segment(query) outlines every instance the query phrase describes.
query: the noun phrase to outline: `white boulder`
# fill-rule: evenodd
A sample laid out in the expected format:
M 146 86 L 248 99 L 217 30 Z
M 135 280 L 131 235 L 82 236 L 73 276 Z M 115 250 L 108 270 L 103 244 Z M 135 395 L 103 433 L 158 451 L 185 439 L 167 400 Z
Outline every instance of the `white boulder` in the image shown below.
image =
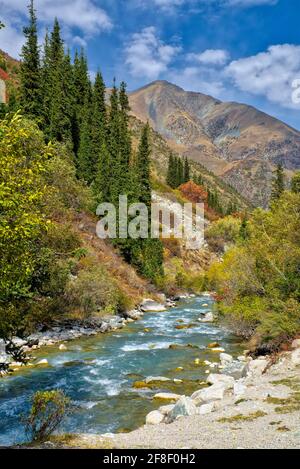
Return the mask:
M 200 405 L 203 403 L 207 403 L 223 399 L 226 391 L 228 388 L 226 384 L 222 383 L 217 383 L 207 388 L 205 388 L 195 392 L 191 397 L 195 403 L 196 405 Z
M 205 415 L 210 413 L 214 411 L 215 409 L 215 403 L 213 402 L 210 403 L 201 405 L 198 409 L 197 412 L 197 414 L 201 415 Z
M 164 415 L 164 416 L 169 414 L 173 409 L 175 405 L 176 404 L 168 404 L 170 405 L 166 405 L 162 406 L 158 409 L 160 413 Z
M 147 299 L 142 302 L 140 307 L 143 312 L 163 312 L 167 310 L 167 309 L 164 304 L 160 303 L 157 302 L 151 299 Z
M 158 393 L 154 395 L 153 399 L 158 400 L 177 402 L 181 397 L 182 396 L 174 393 L 167 393 L 161 392 L 163 393 Z
M 235 396 L 240 396 L 244 394 L 246 392 L 247 388 L 244 384 L 240 382 L 235 382 L 237 383 L 234 383 L 233 391 Z
M 298 348 L 291 353 L 291 358 L 292 364 L 296 366 L 300 365 L 300 348 Z
M 207 313 L 201 317 L 198 318 L 198 321 L 204 323 L 209 323 L 214 322 L 214 316 L 212 312 L 209 312 Z
M 191 398 L 185 396 L 181 396 L 167 417 L 167 423 L 173 422 L 175 420 L 179 417 L 182 416 L 187 416 L 196 415 L 197 411 L 196 405 L 195 404 Z
M 300 339 L 296 339 L 292 342 L 291 347 L 294 349 L 300 348 Z
M 213 385 L 219 383 L 221 383 L 225 385 L 227 389 L 232 389 L 235 381 L 233 377 L 227 375 L 221 374 L 213 374 L 213 373 L 209 375 L 206 381 L 210 384 Z
M 62 344 L 59 345 L 59 350 L 62 351 L 66 351 L 67 349 L 66 345 Z
M 257 376 L 261 376 L 268 364 L 268 361 L 265 359 L 254 359 L 256 360 L 249 361 L 245 366 L 243 370 L 242 375 L 243 377 L 248 376 L 253 376 L 253 377 Z
M 220 359 L 222 366 L 225 366 L 233 362 L 233 357 L 230 355 L 226 353 L 221 353 L 220 355 Z
M 164 419 L 164 415 L 158 411 L 157 410 L 150 412 L 146 417 L 146 425 L 157 425 L 161 423 Z

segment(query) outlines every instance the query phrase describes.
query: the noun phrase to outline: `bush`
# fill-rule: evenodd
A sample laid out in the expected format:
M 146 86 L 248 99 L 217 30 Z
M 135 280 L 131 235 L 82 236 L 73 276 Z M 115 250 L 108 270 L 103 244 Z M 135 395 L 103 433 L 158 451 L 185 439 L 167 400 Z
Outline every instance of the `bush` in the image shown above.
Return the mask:
M 70 411 L 70 399 L 60 390 L 53 390 L 51 391 L 37 391 L 33 397 L 31 410 L 29 415 L 25 420 L 26 431 L 31 441 L 40 442 L 45 441 L 59 426 L 68 412 Z
M 91 314 L 95 314 L 100 312 L 109 314 L 113 314 L 122 311 L 126 308 L 126 296 L 121 292 L 116 283 L 108 274 L 104 267 L 97 265 L 91 265 L 80 270 L 77 276 L 71 279 L 66 287 L 64 298 L 66 305 L 70 312 L 76 312 L 81 316 L 87 317 Z
M 210 247 L 214 250 L 218 252 L 224 251 L 225 245 L 235 243 L 238 239 L 240 234 L 241 224 L 241 220 L 232 216 L 228 216 L 212 223 L 206 231 L 205 235 L 208 243 Z

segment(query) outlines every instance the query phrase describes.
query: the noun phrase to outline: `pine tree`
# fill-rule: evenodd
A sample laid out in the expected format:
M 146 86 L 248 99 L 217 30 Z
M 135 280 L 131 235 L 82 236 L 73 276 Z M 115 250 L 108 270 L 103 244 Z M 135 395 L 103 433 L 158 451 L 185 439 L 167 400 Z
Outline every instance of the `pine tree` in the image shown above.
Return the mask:
M 149 124 L 146 124 L 143 129 L 138 151 L 137 158 L 136 168 L 137 172 L 137 176 L 139 187 L 138 201 L 147 205 L 149 209 L 151 205 L 151 195 L 150 172 L 150 146 L 149 139 L 150 129 Z
M 110 155 L 105 142 L 103 142 L 100 152 L 97 164 L 96 170 L 96 174 L 94 182 L 92 187 L 97 201 L 99 203 L 105 202 L 109 202 L 111 199 L 110 189 L 111 185 L 110 183 L 112 175 L 112 170 L 110 162 Z
M 22 60 L 20 70 L 20 76 L 21 104 L 24 112 L 34 117 L 38 118 L 41 114 L 41 80 L 40 59 L 40 55 L 38 43 L 37 24 L 36 12 L 34 8 L 34 4 L 33 0 L 31 0 L 28 8 L 29 12 L 29 25 L 23 29 L 25 37 L 25 43 L 22 49 Z
M 182 159 L 179 156 L 176 160 L 176 188 L 180 186 L 184 181 L 184 168 Z
M 93 156 L 92 134 L 91 131 L 91 114 L 90 110 L 91 106 L 91 94 L 87 93 L 85 98 L 85 102 L 82 115 L 82 120 L 80 130 L 80 139 L 78 152 L 77 159 L 77 171 L 78 177 L 90 184 L 92 183 L 96 173 L 95 162 Z
M 282 164 L 278 164 L 277 167 L 276 172 L 275 170 L 272 185 L 271 201 L 275 201 L 279 199 L 284 191 L 285 187 L 284 178 L 284 173 Z
M 184 167 L 184 173 L 183 182 L 185 183 L 190 181 L 190 166 L 188 160 L 187 156 L 186 158 L 185 156 Z
M 119 187 L 119 166 L 120 155 L 119 157 L 120 149 L 119 143 L 120 139 L 120 123 L 119 100 L 119 93 L 115 81 L 114 82 L 110 98 L 110 110 L 108 122 L 108 150 L 110 154 L 110 161 L 113 168 L 113 176 L 111 180 L 111 186 L 110 190 L 111 198 L 111 202 L 117 205 L 120 192 Z
M 80 139 L 80 128 L 82 123 L 83 109 L 85 104 L 86 94 L 90 92 L 90 82 L 88 74 L 88 67 L 87 60 L 82 49 L 79 55 L 76 50 L 75 55 L 73 69 L 73 77 L 75 94 L 74 99 L 75 99 L 72 122 L 72 134 L 73 146 L 75 155 L 77 155 L 79 147 Z
M 72 124 L 70 120 L 70 109 L 71 105 L 70 96 L 68 96 L 68 92 L 70 89 L 72 83 L 66 82 L 71 79 L 70 72 L 70 65 L 65 57 L 63 42 L 60 33 L 60 26 L 57 19 L 55 19 L 50 41 L 49 46 L 49 103 L 49 127 L 48 134 L 50 139 L 55 139 L 59 141 L 71 141 L 72 137 Z M 68 68 L 68 73 L 66 73 Z
M 120 107 L 119 114 L 119 159 L 117 168 L 119 172 L 119 177 L 120 193 L 127 193 L 131 190 L 130 183 L 129 170 L 129 166 L 131 158 L 131 137 L 129 129 L 129 116 L 128 114 L 130 109 L 129 105 L 129 101 L 126 90 L 126 85 L 123 81 L 120 85 L 119 96 L 119 103 Z

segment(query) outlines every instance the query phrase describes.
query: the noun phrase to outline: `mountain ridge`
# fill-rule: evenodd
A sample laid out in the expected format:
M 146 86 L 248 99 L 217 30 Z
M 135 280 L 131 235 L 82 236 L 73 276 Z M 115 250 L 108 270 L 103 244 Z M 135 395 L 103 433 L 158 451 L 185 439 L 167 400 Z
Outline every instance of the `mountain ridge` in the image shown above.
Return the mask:
M 280 162 L 287 171 L 287 176 L 294 170 L 300 168 L 300 132 L 287 124 L 249 105 L 232 102 L 223 102 L 203 93 L 185 91 L 178 86 L 166 81 L 157 80 L 129 94 L 130 99 L 131 113 L 143 121 L 148 121 L 152 127 L 166 139 L 173 150 L 201 164 L 238 190 L 243 196 L 256 205 L 267 206 L 271 190 L 271 184 L 272 174 L 276 165 Z

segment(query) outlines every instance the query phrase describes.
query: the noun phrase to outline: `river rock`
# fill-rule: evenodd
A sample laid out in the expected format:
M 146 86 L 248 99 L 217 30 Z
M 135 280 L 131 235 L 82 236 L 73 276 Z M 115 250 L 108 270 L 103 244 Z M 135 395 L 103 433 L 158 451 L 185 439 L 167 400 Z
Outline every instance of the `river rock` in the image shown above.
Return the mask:
M 23 347 L 23 346 L 27 345 L 27 341 L 22 339 L 18 337 L 13 337 L 11 341 L 13 344 L 14 345 L 19 348 Z
M 159 376 L 157 377 L 151 377 L 153 376 L 149 377 L 145 379 L 145 383 L 148 384 L 155 382 L 167 382 L 172 380 L 169 378 Z
M 205 415 L 210 413 L 214 411 L 215 407 L 215 404 L 216 403 L 212 402 L 207 404 L 202 404 L 197 410 L 197 414 L 200 415 Z
M 156 410 L 151 412 L 146 416 L 146 425 L 157 425 L 161 423 L 164 419 L 164 415 L 160 412 Z
M 213 385 L 219 383 L 225 384 L 227 389 L 232 389 L 234 385 L 234 378 L 230 376 L 222 374 L 213 374 L 213 373 L 209 375 L 206 381 L 210 384 Z
M 41 366 L 43 366 L 41 365 L 45 366 L 49 364 L 47 359 L 43 359 L 39 361 L 36 363 L 36 365 Z
M 64 344 L 60 344 L 59 346 L 59 350 L 62 351 L 66 351 L 67 349 L 67 348 Z
M 156 302 L 156 301 L 150 299 L 146 299 L 141 303 L 140 307 L 143 312 L 163 312 L 167 310 L 164 304 Z
M 259 359 L 253 360 L 247 363 L 244 367 L 242 375 L 243 377 L 250 376 L 261 376 L 268 364 L 268 360 L 263 358 L 264 359 Z M 300 362 L 300 354 L 299 356 L 299 364 Z
M 225 391 L 228 389 L 226 384 L 222 383 L 216 383 L 209 387 L 210 388 L 205 388 L 195 392 L 191 397 L 197 406 L 198 405 L 208 403 L 213 401 L 220 400 L 224 398 Z
M 198 318 L 198 321 L 204 323 L 209 323 L 214 322 L 214 316 L 212 312 L 209 312 L 207 313 L 201 317 Z
M 292 364 L 296 366 L 300 365 L 300 348 L 298 348 L 291 353 L 291 358 Z
M 297 339 L 293 340 L 293 341 L 291 345 L 292 349 L 295 349 L 300 348 L 300 339 Z
M 221 353 L 220 355 L 220 359 L 222 366 L 225 366 L 233 362 L 233 357 L 230 355 L 226 353 Z
M 181 396 L 179 400 L 177 402 L 174 407 L 168 415 L 166 420 L 168 424 L 169 423 L 170 423 L 177 419 L 180 416 L 187 416 L 196 415 L 197 411 L 197 410 L 196 406 L 191 398 L 185 396 Z
M 154 395 L 153 399 L 158 400 L 170 401 L 175 402 L 173 401 L 177 402 L 181 397 L 180 395 L 173 393 L 167 393 L 161 392 L 163 393 L 158 393 Z
M 225 366 L 222 366 L 222 373 L 232 377 L 237 380 L 243 378 L 244 374 L 245 363 L 237 360 L 235 360 Z
M 175 405 L 176 404 L 168 404 L 170 405 L 166 405 L 162 406 L 158 409 L 160 413 L 164 415 L 165 416 L 169 414 L 173 409 Z
M 141 312 L 137 310 L 132 310 L 124 313 L 124 315 L 126 319 L 130 319 L 135 321 L 140 319 L 142 316 L 142 312 Z
M 235 382 L 233 388 L 234 395 L 238 397 L 239 396 L 243 395 L 246 392 L 247 388 L 243 383 L 239 382 Z

